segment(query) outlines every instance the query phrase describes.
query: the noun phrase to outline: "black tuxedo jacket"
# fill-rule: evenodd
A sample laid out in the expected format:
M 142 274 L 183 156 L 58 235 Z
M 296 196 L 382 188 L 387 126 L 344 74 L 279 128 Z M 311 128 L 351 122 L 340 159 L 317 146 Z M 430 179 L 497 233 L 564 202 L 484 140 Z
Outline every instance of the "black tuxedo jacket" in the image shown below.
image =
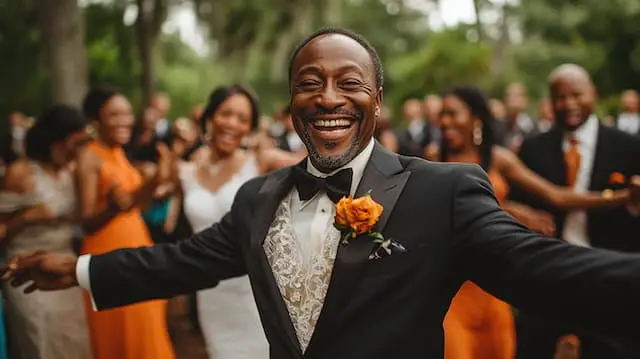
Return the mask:
M 220 222 L 182 242 L 137 249 L 125 249 L 92 257 L 90 264 L 92 292 L 98 308 L 104 309 L 154 298 L 164 298 L 209 287 L 222 279 L 249 274 L 261 318 L 270 345 L 271 359 L 313 358 L 324 359 L 443 358 L 442 322 L 452 298 L 465 280 L 472 280 L 491 293 L 520 307 L 574 320 L 581 325 L 616 336 L 630 335 L 635 342 L 635 328 L 640 321 L 640 256 L 574 247 L 554 239 L 543 238 L 531 232 L 500 209 L 486 175 L 477 165 L 437 163 L 390 154 L 376 144 L 357 191 L 359 196 L 371 189 L 373 198 L 385 208 L 375 229 L 405 246 L 408 251 L 375 260 L 368 259 L 374 243 L 367 237 L 359 237 L 339 247 L 326 299 L 310 344 L 303 355 L 262 245 L 278 204 L 293 186 L 290 167 L 248 182 L 238 192 L 231 210 Z
M 623 174 L 627 181 L 634 175 L 640 174 L 640 139 L 613 128 L 599 125 L 596 148 L 590 181 L 590 190 L 597 191 L 625 188 L 629 185 L 610 183 L 611 175 L 617 172 Z M 627 209 L 621 206 L 613 209 L 589 211 L 587 221 L 588 233 L 592 246 L 629 252 L 640 252 L 640 217 L 632 217 Z M 520 150 L 519 156 L 525 165 L 541 176 L 560 186 L 566 186 L 566 168 L 564 162 L 564 153 L 562 148 L 563 134 L 560 129 L 555 128 L 546 133 L 535 136 L 524 141 Z M 533 207 L 545 210 L 554 215 L 558 236 L 562 234 L 565 219 L 567 212 L 554 208 L 514 186 L 511 192 L 511 198 L 519 202 L 525 203 Z

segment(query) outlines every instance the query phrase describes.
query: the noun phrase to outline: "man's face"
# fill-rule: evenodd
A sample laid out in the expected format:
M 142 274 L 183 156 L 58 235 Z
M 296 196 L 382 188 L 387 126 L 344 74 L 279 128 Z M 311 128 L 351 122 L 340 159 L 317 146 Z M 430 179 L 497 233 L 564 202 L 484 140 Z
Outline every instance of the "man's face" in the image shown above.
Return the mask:
M 154 107 L 158 113 L 161 119 L 162 118 L 166 117 L 169 111 L 170 107 L 170 101 L 168 97 L 166 95 L 162 94 L 158 94 L 156 95 L 155 95 L 152 101 L 152 107 Z
M 574 74 L 570 75 L 560 76 L 551 84 L 550 89 L 553 110 L 557 124 L 568 130 L 572 131 L 581 126 L 588 118 L 594 110 L 596 98 L 595 89 L 592 83 L 588 78 Z
M 421 102 L 416 99 L 411 99 L 404 102 L 403 107 L 403 115 L 406 121 L 411 121 L 419 119 L 422 119 L 423 115 Z
M 640 104 L 638 96 L 638 93 L 632 90 L 628 90 L 623 93 L 621 97 L 621 106 L 623 111 L 631 113 L 637 113 L 639 110 Z
M 302 48 L 293 61 L 291 77 L 291 114 L 294 127 L 307 148 L 311 162 L 315 167 L 324 172 L 330 172 L 348 163 L 361 152 L 373 136 L 377 117 L 382 98 L 382 89 L 376 89 L 375 68 L 369 53 L 356 41 L 346 36 L 338 34 L 329 34 L 317 37 Z
M 425 98 L 424 105 L 424 112 L 428 120 L 433 123 L 437 123 L 438 119 L 439 119 L 442 108 L 442 100 L 439 96 L 431 95 Z
M 514 83 L 507 88 L 505 101 L 506 109 L 509 115 L 515 116 L 521 113 L 527 108 L 528 102 L 526 87 L 522 84 L 518 83 Z

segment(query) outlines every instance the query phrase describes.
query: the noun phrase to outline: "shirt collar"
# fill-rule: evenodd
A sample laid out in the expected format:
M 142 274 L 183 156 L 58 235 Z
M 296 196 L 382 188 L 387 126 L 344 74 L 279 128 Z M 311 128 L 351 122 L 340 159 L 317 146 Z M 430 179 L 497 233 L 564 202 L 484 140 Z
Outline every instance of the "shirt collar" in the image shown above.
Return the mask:
M 579 146 L 584 146 L 593 147 L 597 140 L 598 124 L 599 120 L 595 114 L 591 114 L 584 124 L 572 132 L 567 132 L 565 135 L 565 140 L 568 140 L 569 136 L 573 135 L 578 142 Z
M 309 159 L 307 159 L 307 169 L 309 173 L 317 177 L 325 177 L 330 176 L 345 168 L 352 168 L 353 174 L 351 188 L 351 194 L 354 195 L 359 183 L 363 176 L 365 168 L 373 151 L 375 140 L 372 138 L 365 148 L 350 162 L 328 174 L 323 173 L 314 167 Z

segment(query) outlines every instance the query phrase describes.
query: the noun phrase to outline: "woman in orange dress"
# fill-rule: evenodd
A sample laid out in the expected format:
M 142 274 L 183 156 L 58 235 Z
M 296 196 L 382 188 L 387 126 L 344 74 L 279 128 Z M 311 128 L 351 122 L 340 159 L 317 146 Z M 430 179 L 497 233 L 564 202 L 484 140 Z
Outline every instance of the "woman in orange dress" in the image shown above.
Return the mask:
M 96 140 L 79 156 L 77 173 L 79 196 L 80 214 L 86 235 L 82 249 L 83 254 L 99 254 L 117 249 L 153 245 L 150 237 L 141 217 L 139 208 L 150 201 L 162 179 L 159 175 L 145 181 L 126 159 L 122 146 L 129 141 L 134 120 L 131 111 L 131 105 L 124 96 L 111 89 L 102 88 L 92 90 L 85 99 L 83 107 L 86 116 L 97 122 Z M 87 294 L 86 303 L 94 355 L 94 359 L 173 359 L 174 355 L 166 323 L 166 300 L 151 301 L 99 312 L 93 310 L 91 300 Z M 168 151 L 164 147 L 159 166 L 167 167 Z
M 448 92 L 444 98 L 441 119 L 443 141 L 439 149 L 431 147 L 426 149 L 425 155 L 428 159 L 455 162 L 467 162 L 480 164 L 487 172 L 497 198 L 503 209 L 534 230 L 546 235 L 553 235 L 555 231 L 553 219 L 550 215 L 520 204 L 506 201 L 509 190 L 507 180 L 513 182 L 559 208 L 568 209 L 607 207 L 623 205 L 629 200 L 628 190 L 615 191 L 612 197 L 603 198 L 600 193 L 577 194 L 568 188 L 559 187 L 540 177 L 530 170 L 509 150 L 496 146 L 493 132 L 494 120 L 485 97 L 476 87 L 457 87 Z M 445 359 L 513 359 L 515 354 L 515 333 L 513 316 L 509 305 L 485 292 L 479 287 L 471 282 L 465 282 L 453 300 L 444 321 L 445 339 Z

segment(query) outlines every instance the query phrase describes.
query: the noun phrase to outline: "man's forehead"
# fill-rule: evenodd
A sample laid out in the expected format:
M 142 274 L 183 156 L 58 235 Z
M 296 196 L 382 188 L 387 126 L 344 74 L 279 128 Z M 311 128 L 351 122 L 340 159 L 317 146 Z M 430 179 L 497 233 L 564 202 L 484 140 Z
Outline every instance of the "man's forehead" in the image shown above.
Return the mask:
M 357 41 L 343 34 L 323 34 L 312 40 L 300 49 L 293 62 L 293 71 L 294 75 L 301 67 L 311 65 L 317 62 L 332 61 L 337 63 L 342 62 L 350 62 L 370 71 L 373 71 L 373 62 L 370 55 L 364 47 Z

